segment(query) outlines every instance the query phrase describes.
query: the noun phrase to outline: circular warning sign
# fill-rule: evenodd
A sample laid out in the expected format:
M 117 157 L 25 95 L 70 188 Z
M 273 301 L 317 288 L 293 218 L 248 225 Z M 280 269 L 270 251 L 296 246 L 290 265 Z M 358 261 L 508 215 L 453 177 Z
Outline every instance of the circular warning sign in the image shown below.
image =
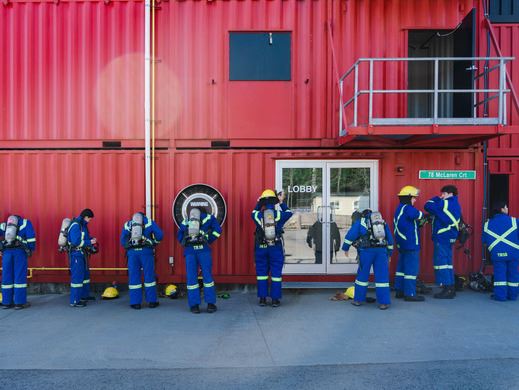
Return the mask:
M 215 216 L 221 226 L 223 224 L 226 217 L 226 204 L 224 199 L 220 192 L 211 186 L 204 184 L 194 184 L 186 187 L 178 193 L 173 202 L 172 211 L 173 218 L 177 226 L 181 224 L 183 220 L 188 218 L 190 210 L 195 207 L 199 208 L 207 213 Z

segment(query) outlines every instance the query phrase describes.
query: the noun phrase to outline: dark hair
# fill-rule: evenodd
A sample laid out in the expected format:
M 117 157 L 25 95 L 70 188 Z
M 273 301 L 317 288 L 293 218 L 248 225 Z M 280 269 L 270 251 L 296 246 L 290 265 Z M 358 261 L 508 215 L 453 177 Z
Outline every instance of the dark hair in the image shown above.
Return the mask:
M 411 201 L 412 197 L 413 196 L 407 195 L 404 196 L 399 196 L 399 199 L 402 204 L 407 204 L 409 205 L 413 203 Z
M 446 185 L 441 188 L 441 192 L 451 193 L 456 196 L 458 195 L 458 190 L 456 186 L 452 185 Z
M 92 210 L 87 208 L 81 211 L 80 216 L 81 218 L 88 217 L 93 218 L 94 216 L 94 214 Z
M 500 200 L 498 201 L 493 202 L 491 212 L 492 216 L 497 214 L 502 213 L 502 207 L 503 209 L 506 205 L 507 207 L 507 202 Z

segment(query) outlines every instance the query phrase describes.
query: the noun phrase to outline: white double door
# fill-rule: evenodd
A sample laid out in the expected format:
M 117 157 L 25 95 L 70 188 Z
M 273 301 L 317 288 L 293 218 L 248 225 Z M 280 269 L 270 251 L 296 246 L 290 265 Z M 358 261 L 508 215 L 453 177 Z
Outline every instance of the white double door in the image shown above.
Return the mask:
M 276 164 L 276 188 L 285 190 L 287 205 L 295 215 L 284 226 L 285 260 L 284 274 L 355 274 L 357 269 L 355 248 L 351 248 L 347 256 L 341 249 L 345 234 L 351 226 L 351 218 L 354 211 L 368 208 L 378 210 L 378 162 L 374 160 L 352 160 L 338 161 L 306 160 L 298 161 L 278 160 Z

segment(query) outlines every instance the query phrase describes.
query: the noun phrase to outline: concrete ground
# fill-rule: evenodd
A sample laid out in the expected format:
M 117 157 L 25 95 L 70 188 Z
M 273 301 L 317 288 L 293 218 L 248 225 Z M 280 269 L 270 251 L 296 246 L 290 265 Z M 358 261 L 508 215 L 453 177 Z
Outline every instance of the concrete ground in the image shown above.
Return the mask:
M 186 299 L 173 300 L 161 299 L 161 306 L 155 309 L 144 308 L 139 311 L 129 309 L 127 295 L 113 301 L 98 301 L 85 308 L 69 308 L 67 295 L 48 295 L 30 296 L 31 308 L 19 311 L 0 309 L 0 388 L 151 388 L 201 388 L 236 389 L 264 386 L 270 389 L 304 388 L 313 389 L 371 388 L 506 389 L 519 387 L 519 302 L 498 303 L 490 300 L 487 295 L 471 292 L 461 292 L 455 300 L 436 300 L 429 298 L 424 304 L 395 301 L 389 310 L 380 312 L 375 304 L 355 307 L 346 302 L 329 301 L 333 291 L 306 291 L 286 293 L 280 308 L 258 307 L 254 293 L 232 292 L 230 299 L 218 301 L 218 313 L 193 315 L 188 311 Z

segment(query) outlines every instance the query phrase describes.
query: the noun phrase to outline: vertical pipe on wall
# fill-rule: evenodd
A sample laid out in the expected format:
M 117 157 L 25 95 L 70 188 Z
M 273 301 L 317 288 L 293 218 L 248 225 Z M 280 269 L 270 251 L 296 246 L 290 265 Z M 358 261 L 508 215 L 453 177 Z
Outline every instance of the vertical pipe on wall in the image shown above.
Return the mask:
M 150 58 L 151 66 L 151 106 L 150 110 L 151 124 L 151 215 L 152 219 L 155 219 L 155 0 L 151 0 L 151 60 Z
M 151 62 L 150 43 L 150 22 L 151 0 L 145 0 L 144 5 L 145 9 L 144 16 L 144 89 L 144 111 L 145 124 L 144 122 L 145 132 L 144 136 L 145 140 L 145 204 L 146 214 L 148 218 L 152 218 L 151 211 L 151 164 L 150 137 L 151 115 L 151 103 L 150 98 L 151 94 L 150 75 Z

